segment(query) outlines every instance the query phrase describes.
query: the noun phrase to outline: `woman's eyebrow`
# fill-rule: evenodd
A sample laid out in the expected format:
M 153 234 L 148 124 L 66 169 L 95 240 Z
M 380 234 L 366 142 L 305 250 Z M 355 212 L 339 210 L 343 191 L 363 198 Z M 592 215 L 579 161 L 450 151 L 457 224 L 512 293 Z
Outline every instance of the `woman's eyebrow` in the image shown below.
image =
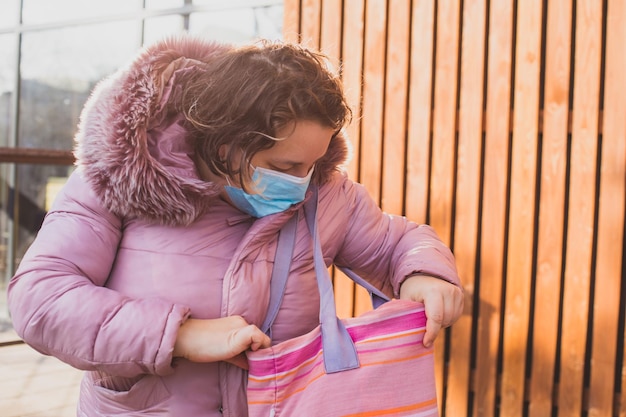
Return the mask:
M 269 162 L 275 165 L 286 166 L 297 166 L 302 165 L 305 163 L 301 161 L 286 160 L 282 159 L 273 159 Z

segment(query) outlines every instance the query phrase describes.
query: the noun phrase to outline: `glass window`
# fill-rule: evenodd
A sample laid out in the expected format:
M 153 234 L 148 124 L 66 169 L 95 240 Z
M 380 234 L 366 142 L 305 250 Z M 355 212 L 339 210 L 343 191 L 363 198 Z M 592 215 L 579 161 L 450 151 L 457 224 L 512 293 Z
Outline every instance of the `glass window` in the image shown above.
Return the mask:
M 144 44 L 150 44 L 169 35 L 184 32 L 184 18 L 180 15 L 171 15 L 169 16 L 165 16 L 146 19 L 144 27 Z
M 18 21 L 19 0 L 2 0 L 0 18 L 0 28 L 8 28 L 13 27 L 17 25 Z
M 14 92 L 16 72 L 16 44 L 17 35 L 11 34 L 0 35 L 0 56 L 4 57 L 0 62 L 0 146 L 8 146 L 11 142 L 10 134 L 13 121 L 13 116 L 12 101 Z
M 275 40 L 282 39 L 283 15 L 283 5 L 273 5 L 275 6 L 260 7 L 255 9 L 255 13 L 257 30 L 257 37 Z
M 199 12 L 191 14 L 189 32 L 196 33 L 212 39 L 235 43 L 244 43 L 259 38 L 282 39 L 282 6 L 234 8 L 207 12 Z
M 105 1 L 99 0 L 23 0 L 22 17 L 23 24 L 39 24 L 82 19 L 89 18 L 103 18 L 109 16 L 117 16 L 141 10 L 141 0 L 109 0 Z
M 191 14 L 190 18 L 189 29 L 191 33 L 198 34 L 211 39 L 235 43 L 244 43 L 256 37 L 256 30 L 254 10 L 251 8 L 235 9 L 208 12 L 200 12 Z
M 18 142 L 18 146 L 30 148 L 35 147 L 71 150 L 73 145 L 73 137 L 82 107 L 95 84 L 124 64 L 134 55 L 139 47 L 139 26 L 136 21 L 124 21 L 88 26 L 62 28 L 56 30 L 25 33 L 22 44 L 22 70 Z
M 145 5 L 146 9 L 161 9 L 174 8 L 184 6 L 186 0 L 146 0 Z
M 0 164 L 0 267 L 0 333 L 7 328 L 8 319 L 8 312 L 6 308 L 6 286 L 13 272 L 11 263 L 12 258 L 12 227 L 11 227 L 14 210 L 13 200 L 12 173 L 13 164 Z
M 70 166 L 46 165 L 34 164 L 19 164 L 17 168 L 17 185 L 14 198 L 19 206 L 18 216 L 14 216 L 13 220 L 17 229 L 15 251 L 15 260 L 17 265 L 32 242 L 42 223 L 47 210 L 53 201 L 60 184 L 64 183 L 74 167 Z

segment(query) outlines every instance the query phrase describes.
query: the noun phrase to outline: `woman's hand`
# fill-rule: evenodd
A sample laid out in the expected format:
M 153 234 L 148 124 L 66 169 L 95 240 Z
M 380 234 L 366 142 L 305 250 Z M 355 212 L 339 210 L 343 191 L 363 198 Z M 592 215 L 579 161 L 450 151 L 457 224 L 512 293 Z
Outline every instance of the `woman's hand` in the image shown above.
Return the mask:
M 270 338 L 254 325 L 249 324 L 239 315 L 215 319 L 195 319 L 191 318 L 181 325 L 174 348 L 173 357 L 183 357 L 194 362 L 204 362 L 227 361 L 247 370 L 247 361 L 243 352 L 249 349 L 253 351 L 270 346 Z
M 462 289 L 442 279 L 423 275 L 415 275 L 407 278 L 402 284 L 400 290 L 400 299 L 405 299 L 423 303 L 427 319 L 426 328 L 426 332 L 423 339 L 424 346 L 429 347 L 434 341 L 440 329 L 452 325 L 461 315 L 463 311 L 464 298 Z

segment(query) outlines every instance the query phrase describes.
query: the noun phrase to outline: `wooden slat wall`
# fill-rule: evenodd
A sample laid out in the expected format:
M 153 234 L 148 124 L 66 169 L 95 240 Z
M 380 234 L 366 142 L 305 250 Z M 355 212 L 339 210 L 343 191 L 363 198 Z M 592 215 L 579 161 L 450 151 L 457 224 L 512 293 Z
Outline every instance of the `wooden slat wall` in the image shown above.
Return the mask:
M 347 129 L 355 155 L 348 168 L 350 175 L 364 184 L 383 210 L 432 224 L 454 251 L 466 293 L 465 311 L 460 320 L 437 339 L 436 373 L 441 414 L 447 416 L 626 416 L 626 354 L 624 343 L 626 293 L 625 258 L 626 145 L 626 0 L 285 0 L 285 38 L 323 49 L 339 66 L 355 119 Z M 350 316 L 370 309 L 368 297 L 342 274 L 334 274 L 340 316 Z

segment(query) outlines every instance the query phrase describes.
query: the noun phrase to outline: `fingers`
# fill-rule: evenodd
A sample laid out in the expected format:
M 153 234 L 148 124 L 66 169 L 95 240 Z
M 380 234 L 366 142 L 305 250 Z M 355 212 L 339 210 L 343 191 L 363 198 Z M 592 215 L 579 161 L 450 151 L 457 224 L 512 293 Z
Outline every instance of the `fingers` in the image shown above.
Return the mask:
M 232 334 L 232 351 L 235 355 L 249 349 L 254 351 L 262 348 L 269 347 L 271 342 L 269 337 L 253 324 L 246 324 L 245 326 L 238 329 Z
M 253 328 L 252 331 L 252 335 L 251 335 L 249 348 L 253 351 L 264 348 L 270 347 L 271 343 L 271 339 L 264 333 L 259 329 L 255 326 L 251 325 L 249 326 Z
M 427 320 L 426 325 L 426 332 L 423 339 L 423 345 L 426 347 L 431 347 L 443 325 L 444 313 L 444 301 L 442 297 L 431 297 L 424 303 L 426 316 Z
M 241 352 L 232 357 L 224 359 L 227 362 L 246 370 L 248 369 L 248 362 L 245 353 L 246 350 L 256 351 L 256 350 L 269 347 L 271 344 L 270 338 L 257 327 L 253 325 L 247 325 L 237 331 L 234 336 L 234 342 L 236 345 L 233 350 Z

